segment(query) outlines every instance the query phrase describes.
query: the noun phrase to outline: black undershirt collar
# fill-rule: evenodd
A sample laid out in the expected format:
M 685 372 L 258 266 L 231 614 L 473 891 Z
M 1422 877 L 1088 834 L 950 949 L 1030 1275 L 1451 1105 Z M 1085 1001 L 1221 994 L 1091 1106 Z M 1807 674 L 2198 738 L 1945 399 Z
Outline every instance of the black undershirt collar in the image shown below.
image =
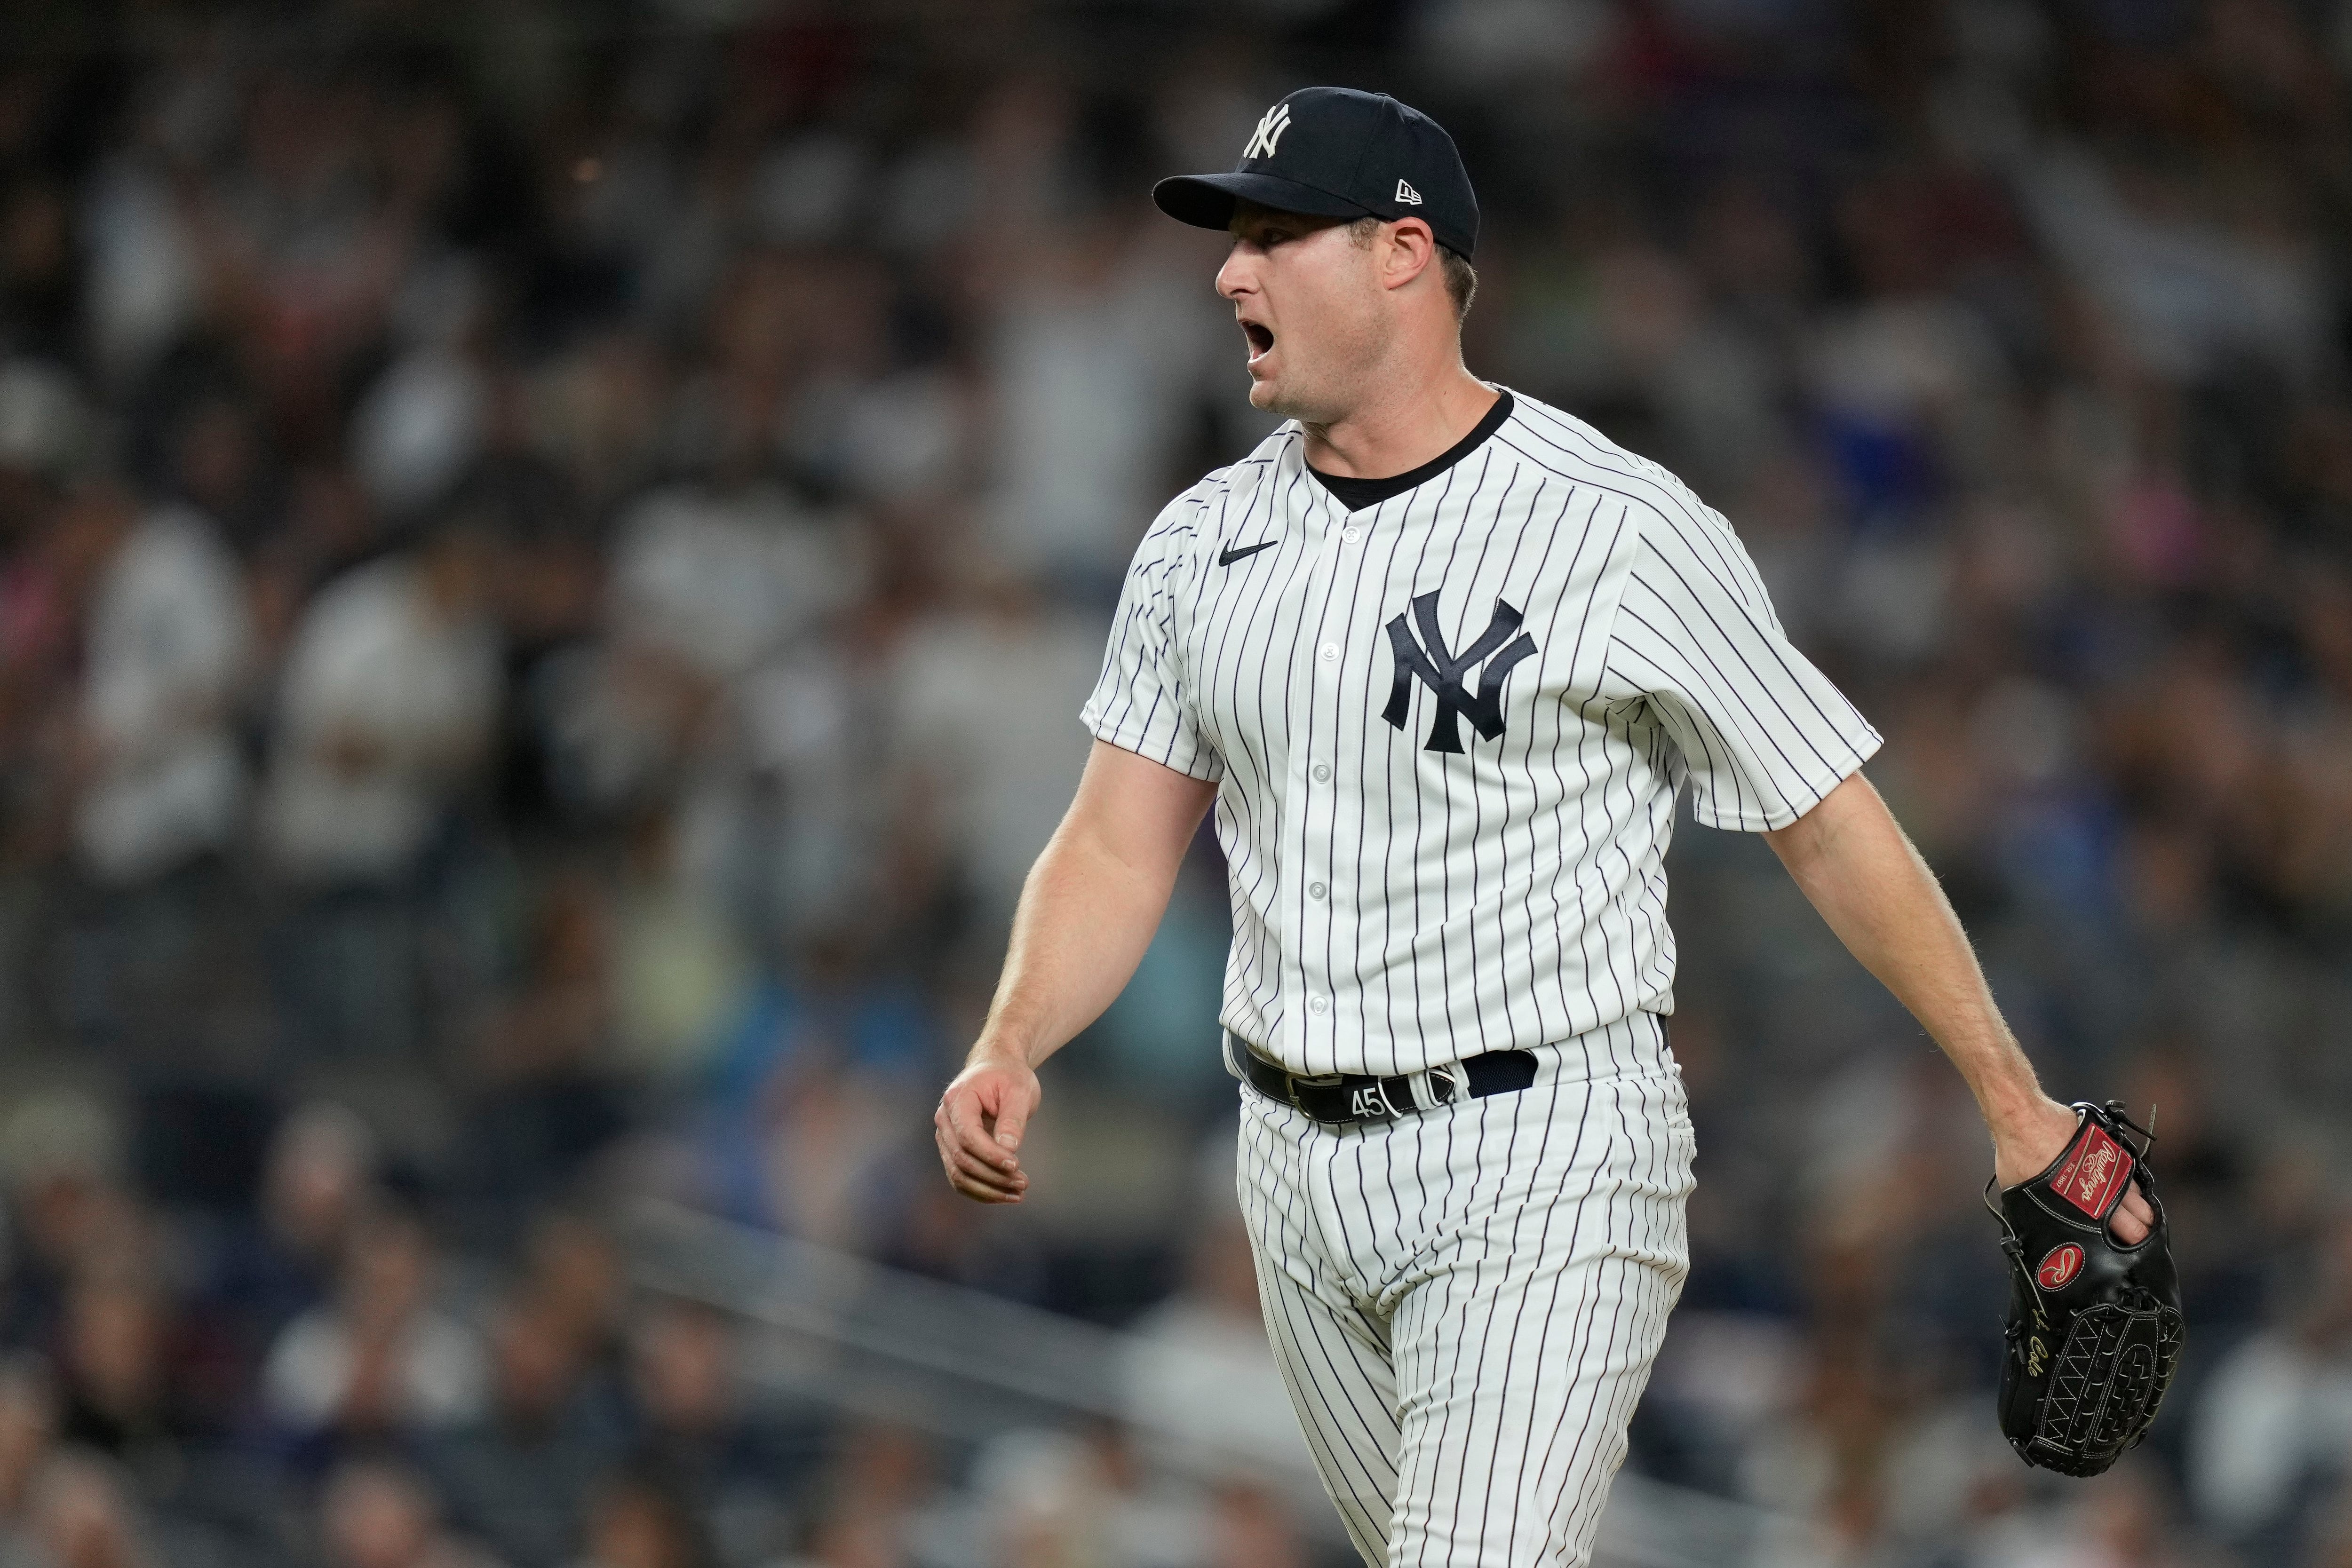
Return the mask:
M 1360 477 L 1328 475 L 1308 465 L 1308 472 L 1351 512 L 1366 509 L 1429 481 L 1463 459 L 1494 434 L 1513 412 L 1513 393 L 1504 389 L 1485 416 L 1461 441 L 1435 458 L 1405 473 L 1385 477 Z

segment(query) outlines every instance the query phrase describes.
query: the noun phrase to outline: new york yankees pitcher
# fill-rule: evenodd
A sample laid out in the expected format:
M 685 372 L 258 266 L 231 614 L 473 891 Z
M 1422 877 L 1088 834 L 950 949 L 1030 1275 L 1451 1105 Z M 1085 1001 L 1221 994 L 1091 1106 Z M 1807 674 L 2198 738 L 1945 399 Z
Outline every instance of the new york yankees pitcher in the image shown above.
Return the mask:
M 1922 1021 L 1975 1092 L 2004 1185 L 2042 1172 L 2076 1133 L 2077 1115 L 2043 1095 L 1937 883 L 1861 771 L 1880 737 L 1787 638 L 1732 528 L 1670 474 L 1563 413 L 1472 377 L 1461 358 L 1479 211 L 1453 141 L 1433 120 L 1383 95 L 1308 87 L 1267 112 L 1232 172 L 1164 179 L 1152 194 L 1169 216 L 1233 236 L 1216 283 L 1244 338 L 1252 402 L 1289 421 L 1243 461 L 1212 474 L 1164 509 L 1139 547 L 1086 722 L 1097 740 L 1068 813 L 1028 879 L 991 1016 L 934 1118 L 947 1178 L 972 1199 L 1017 1203 L 1029 1186 L 1018 1152 L 1041 1093 L 1034 1069 L 1110 1003 L 1146 949 L 1199 818 L 1213 808 L 1236 927 L 1218 1020 L 1241 1100 L 1240 1186 L 1270 1336 L 1321 1476 L 1366 1562 L 1426 1568 L 1584 1563 L 1636 1403 L 1685 1278 L 1694 1135 L 1664 1026 L 1675 967 L 1663 864 L 1681 791 L 1703 824 L 1762 833 L 1838 936 Z M 2133 1242 L 2153 1215 L 2136 1192 L 2115 1228 Z

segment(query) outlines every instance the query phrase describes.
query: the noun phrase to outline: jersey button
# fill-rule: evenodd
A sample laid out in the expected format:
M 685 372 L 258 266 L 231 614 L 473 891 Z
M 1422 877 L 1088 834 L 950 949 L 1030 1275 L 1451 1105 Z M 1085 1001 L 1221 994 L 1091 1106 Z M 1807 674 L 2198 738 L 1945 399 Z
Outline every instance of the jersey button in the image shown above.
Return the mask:
M 1333 643 L 1327 643 L 1320 647 L 1319 655 L 1324 662 L 1334 662 L 1339 657 L 1340 650 L 1338 644 Z
M 1309 998 L 1308 1007 L 1310 1012 L 1318 1016 L 1328 1010 L 1328 1001 L 1321 996 L 1316 996 Z
M 1327 891 L 1326 884 L 1318 881 L 1309 884 L 1308 891 L 1310 898 L 1317 900 L 1323 899 Z
M 1342 528 L 1341 537 L 1344 542 L 1351 544 L 1359 541 L 1361 537 L 1361 531 L 1359 528 L 1351 526 Z
M 1314 779 L 1318 782 L 1328 782 L 1332 776 L 1332 770 L 1328 763 L 1318 763 L 1314 766 L 1312 772 Z

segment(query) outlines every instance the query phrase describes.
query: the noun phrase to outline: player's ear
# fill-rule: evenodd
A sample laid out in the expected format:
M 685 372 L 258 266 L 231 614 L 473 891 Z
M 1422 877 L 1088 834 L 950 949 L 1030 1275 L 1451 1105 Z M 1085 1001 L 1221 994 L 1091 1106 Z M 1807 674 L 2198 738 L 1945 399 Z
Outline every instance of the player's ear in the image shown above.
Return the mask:
M 1437 264 L 1438 248 L 1432 230 L 1425 221 L 1416 217 L 1408 217 L 1387 225 L 1381 253 L 1382 286 L 1391 289 L 1403 287 Z

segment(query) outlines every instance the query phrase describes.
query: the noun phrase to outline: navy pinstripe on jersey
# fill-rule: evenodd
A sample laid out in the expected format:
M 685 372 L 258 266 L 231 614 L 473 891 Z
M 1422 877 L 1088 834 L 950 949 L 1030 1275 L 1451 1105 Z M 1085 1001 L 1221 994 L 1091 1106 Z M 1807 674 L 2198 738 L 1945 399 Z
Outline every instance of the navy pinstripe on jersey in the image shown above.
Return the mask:
M 1087 724 L 1099 738 L 1220 785 L 1214 823 L 1229 863 L 1235 930 L 1220 1019 L 1234 1033 L 1299 1072 L 1404 1072 L 1493 1049 L 1558 1042 L 1643 1011 L 1670 1012 L 1674 962 L 1663 869 L 1677 791 L 1688 782 L 1699 821 L 1753 831 L 1794 821 L 1876 749 L 1878 735 L 1786 638 L 1753 566 L 1727 524 L 1664 469 L 1619 447 L 1580 421 L 1522 396 L 1490 438 L 1420 486 L 1352 515 L 1307 471 L 1295 423 L 1167 507 L 1137 550 Z M 1413 601 L 1433 593 L 1437 643 L 1465 651 L 1511 611 L 1535 646 L 1498 645 L 1497 732 L 1465 717 L 1456 751 L 1431 748 L 1444 702 L 1425 672 L 1399 682 L 1406 648 L 1386 628 L 1402 614 L 1417 643 L 1430 644 Z M 1401 727 L 1381 712 L 1401 693 L 1409 710 Z

